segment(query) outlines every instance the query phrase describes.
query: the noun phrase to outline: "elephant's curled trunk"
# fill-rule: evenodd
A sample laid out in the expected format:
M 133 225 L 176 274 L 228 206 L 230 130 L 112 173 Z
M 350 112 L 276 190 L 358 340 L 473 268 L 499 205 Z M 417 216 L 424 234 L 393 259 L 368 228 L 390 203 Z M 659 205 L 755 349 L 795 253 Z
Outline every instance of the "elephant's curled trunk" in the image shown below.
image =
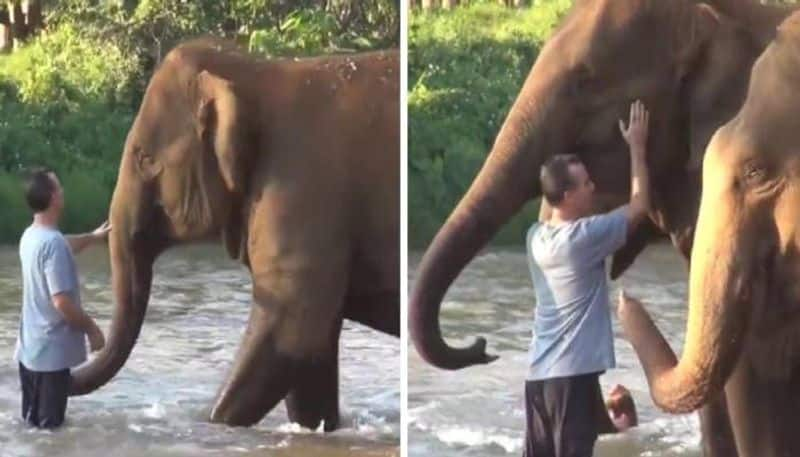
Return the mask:
M 124 228 L 124 223 L 118 218 L 112 217 L 112 231 L 109 238 L 109 243 L 112 271 L 112 286 L 116 303 L 112 313 L 110 329 L 106 337 L 106 345 L 94 358 L 72 371 L 72 379 L 70 395 L 85 395 L 101 387 L 114 377 L 126 362 L 138 337 L 146 313 L 152 281 L 152 266 L 154 258 L 151 254 L 150 250 L 132 241 Z
M 417 276 L 409 302 L 409 322 L 412 339 L 421 357 L 435 366 L 446 369 L 457 369 L 476 364 L 487 363 L 494 359 L 485 352 L 486 339 L 479 338 L 469 347 L 453 348 L 443 340 L 439 323 L 440 306 L 447 289 L 464 267 L 506 222 L 530 199 L 540 195 L 539 170 L 547 155 L 565 150 L 564 120 L 553 108 L 553 94 L 558 92 L 552 83 L 533 78 L 537 70 L 535 66 L 503 126 L 491 152 L 471 187 L 435 237 L 420 263 Z
M 721 391 L 737 363 L 746 339 L 753 308 L 764 306 L 774 253 L 767 237 L 753 246 L 746 246 L 742 234 L 751 230 L 739 223 L 741 208 L 727 211 L 724 196 L 710 191 L 716 184 L 705 178 L 708 187 L 704 190 L 691 259 L 687 329 L 682 356 L 679 361 L 670 347 L 640 303 L 634 300 L 621 304 L 619 311 L 621 323 L 643 366 L 654 403 L 665 411 L 673 413 L 688 413 L 706 404 L 713 395 Z

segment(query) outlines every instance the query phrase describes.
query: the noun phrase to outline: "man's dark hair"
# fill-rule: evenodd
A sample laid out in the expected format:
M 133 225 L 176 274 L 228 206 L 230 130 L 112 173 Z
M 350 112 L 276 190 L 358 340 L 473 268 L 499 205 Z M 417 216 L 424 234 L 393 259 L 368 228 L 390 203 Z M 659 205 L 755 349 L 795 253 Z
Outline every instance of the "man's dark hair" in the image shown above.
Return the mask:
M 49 207 L 52 196 L 56 189 L 55 184 L 50 176 L 51 170 L 44 168 L 37 168 L 28 173 L 25 184 L 25 194 L 28 205 L 35 214 L 45 210 Z
M 546 201 L 552 206 L 560 204 L 563 200 L 565 192 L 574 188 L 575 184 L 569 171 L 569 165 L 582 164 L 582 162 L 576 154 L 557 154 L 545 161 L 541 168 L 540 178 L 542 193 Z

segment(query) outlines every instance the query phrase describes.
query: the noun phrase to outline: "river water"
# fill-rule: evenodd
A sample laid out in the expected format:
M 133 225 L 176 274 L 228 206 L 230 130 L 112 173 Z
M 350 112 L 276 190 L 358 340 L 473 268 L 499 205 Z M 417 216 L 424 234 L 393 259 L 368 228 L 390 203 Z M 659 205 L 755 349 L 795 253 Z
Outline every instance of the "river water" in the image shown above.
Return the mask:
M 65 427 L 55 432 L 31 430 L 19 420 L 20 400 L 17 366 L 12 359 L 18 326 L 21 296 L 19 262 L 16 247 L 0 247 L 0 457 L 21 456 L 215 456 L 398 456 L 400 413 L 400 340 L 346 321 L 340 342 L 340 391 L 343 429 L 331 434 L 304 430 L 289 422 L 282 403 L 254 428 L 236 428 L 204 422 L 204 416 L 233 359 L 248 316 L 251 286 L 246 270 L 228 259 L 220 246 L 194 246 L 170 250 L 156 262 L 152 297 L 142 333 L 129 361 L 112 382 L 91 395 L 70 399 Z M 77 257 L 83 288 L 83 304 L 104 329 L 108 329 L 112 299 L 107 249 L 95 246 Z
M 468 266 L 448 292 L 444 302 L 441 322 L 443 333 L 452 345 L 466 345 L 477 335 L 487 336 L 490 353 L 499 354 L 500 359 L 490 364 L 453 372 L 435 369 L 422 361 L 412 346 L 409 351 L 409 456 L 496 456 L 521 455 L 525 420 L 523 388 L 534 305 L 533 293 L 523 248 L 513 250 L 490 250 L 483 253 Z M 700 456 L 699 422 L 696 415 L 672 416 L 655 409 L 647 389 L 647 383 L 632 347 L 622 337 L 615 315 L 614 324 L 617 367 L 600 378 L 604 393 L 618 382 L 631 390 L 639 412 L 640 426 L 623 434 L 601 437 L 595 448 L 595 457 L 643 457 Z M 642 299 L 662 332 L 679 355 L 682 348 L 685 329 L 688 275 L 684 262 L 669 244 L 658 244 L 648 248 L 621 279 L 611 284 L 614 299 L 620 286 L 633 296 Z M 409 281 L 412 286 L 420 252 L 409 257 Z

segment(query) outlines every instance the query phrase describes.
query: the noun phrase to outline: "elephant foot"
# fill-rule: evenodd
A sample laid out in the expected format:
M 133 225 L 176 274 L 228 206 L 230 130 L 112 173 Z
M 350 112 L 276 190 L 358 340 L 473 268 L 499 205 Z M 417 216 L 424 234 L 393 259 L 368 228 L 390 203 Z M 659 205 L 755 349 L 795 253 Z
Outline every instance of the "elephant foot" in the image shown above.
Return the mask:
M 316 430 L 324 420 L 324 432 L 332 432 L 338 428 L 340 420 L 338 398 L 338 359 L 334 357 L 306 365 L 299 369 L 294 387 L 290 392 L 285 401 L 290 421 L 297 423 L 304 427 Z
M 329 344 L 333 351 L 323 356 L 319 356 L 308 362 L 299 365 L 295 382 L 285 401 L 290 421 L 297 423 L 304 427 L 315 430 L 319 427 L 320 423 L 324 421 L 324 432 L 331 432 L 337 429 L 340 423 L 338 389 L 338 342 L 341 331 L 342 323 L 341 319 L 337 319 L 338 323 L 331 334 Z

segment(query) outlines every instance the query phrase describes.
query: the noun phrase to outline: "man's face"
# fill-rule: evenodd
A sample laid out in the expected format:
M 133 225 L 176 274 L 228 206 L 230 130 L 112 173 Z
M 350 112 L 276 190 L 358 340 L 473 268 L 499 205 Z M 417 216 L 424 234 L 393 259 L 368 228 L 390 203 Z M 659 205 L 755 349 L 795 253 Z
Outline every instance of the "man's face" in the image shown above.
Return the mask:
M 58 178 L 54 173 L 50 173 L 49 175 L 55 186 L 55 190 L 52 195 L 49 208 L 50 209 L 56 212 L 56 214 L 60 216 L 63 210 L 64 204 L 64 200 L 63 191 L 62 187 Z
M 593 203 L 594 184 L 583 164 L 570 164 L 569 171 L 575 187 L 566 192 L 565 199 L 572 208 L 582 217 L 591 214 L 593 207 Z

